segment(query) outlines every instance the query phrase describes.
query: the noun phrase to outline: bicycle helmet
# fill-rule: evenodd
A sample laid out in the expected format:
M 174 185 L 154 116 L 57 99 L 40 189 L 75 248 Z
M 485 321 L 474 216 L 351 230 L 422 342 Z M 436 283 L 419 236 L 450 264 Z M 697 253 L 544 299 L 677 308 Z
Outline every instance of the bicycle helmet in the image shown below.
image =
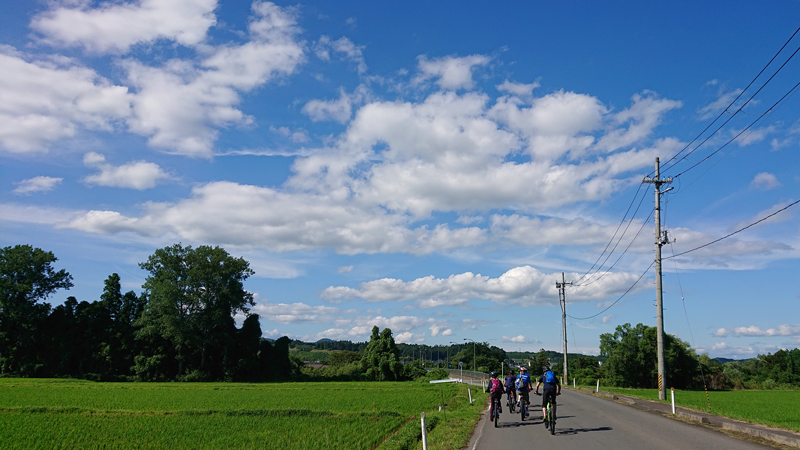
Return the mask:
M 551 369 L 549 365 L 545 365 L 543 370 L 543 374 L 547 374 L 545 373 L 551 370 Z
M 527 372 L 527 368 L 523 366 L 523 368 L 522 366 L 519 370 L 522 372 Z
M 494 371 L 490 373 L 491 377 L 496 377 L 498 376 L 498 372 Z

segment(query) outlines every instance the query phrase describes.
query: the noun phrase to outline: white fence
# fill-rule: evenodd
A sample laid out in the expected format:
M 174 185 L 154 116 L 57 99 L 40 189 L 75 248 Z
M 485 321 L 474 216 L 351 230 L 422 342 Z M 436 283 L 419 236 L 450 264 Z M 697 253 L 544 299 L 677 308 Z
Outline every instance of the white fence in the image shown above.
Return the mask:
M 487 381 L 490 377 L 487 373 L 473 371 L 454 369 L 447 369 L 450 374 L 450 378 L 457 379 L 462 379 L 462 382 L 467 384 L 485 387 Z

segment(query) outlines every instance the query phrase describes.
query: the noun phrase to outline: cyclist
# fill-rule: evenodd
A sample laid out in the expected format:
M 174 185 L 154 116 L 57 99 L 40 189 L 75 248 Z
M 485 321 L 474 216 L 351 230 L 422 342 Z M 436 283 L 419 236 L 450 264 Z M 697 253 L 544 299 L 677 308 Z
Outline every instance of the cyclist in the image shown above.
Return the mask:
M 503 382 L 498 379 L 498 372 L 491 372 L 491 378 L 487 386 L 485 392 L 490 393 L 492 399 L 497 399 L 498 413 L 502 413 L 502 407 L 501 405 L 502 395 L 504 391 Z M 493 409 L 494 403 L 492 400 L 490 408 L 490 417 L 494 417 L 494 411 Z
M 507 404 L 510 408 L 512 402 L 516 402 L 516 398 L 515 375 L 513 370 L 510 370 L 508 376 L 506 376 L 504 386 L 505 384 L 507 395 Z
M 527 371 L 526 367 L 522 366 L 516 380 L 516 384 L 518 396 L 520 407 L 522 407 L 522 401 L 524 401 L 526 405 L 530 405 L 529 395 L 532 385 L 530 376 Z M 526 414 L 527 417 L 529 415 L 529 411 Z
M 537 396 L 539 387 L 541 384 L 543 388 L 542 396 L 543 400 L 542 406 L 543 420 L 545 427 L 549 426 L 546 420 L 546 410 L 548 398 L 552 406 L 553 421 L 557 417 L 556 412 L 557 405 L 556 402 L 556 396 L 561 394 L 561 386 L 559 381 L 548 364 L 544 368 L 543 374 L 537 381 L 534 392 Z

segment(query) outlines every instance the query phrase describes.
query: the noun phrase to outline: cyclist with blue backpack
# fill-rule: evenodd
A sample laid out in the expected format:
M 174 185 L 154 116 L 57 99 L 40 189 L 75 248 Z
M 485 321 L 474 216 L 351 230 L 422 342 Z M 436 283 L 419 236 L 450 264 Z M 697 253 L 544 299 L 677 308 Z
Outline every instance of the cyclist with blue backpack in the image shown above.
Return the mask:
M 523 407 L 521 402 L 524 401 L 526 406 L 530 404 L 529 393 L 532 387 L 531 378 L 527 371 L 527 368 L 523 366 L 520 369 L 520 373 L 517 377 L 516 382 L 517 391 L 519 398 L 520 404 L 520 408 Z M 526 416 L 530 414 L 527 412 Z
M 556 416 L 556 396 L 561 394 L 561 386 L 559 381 L 549 366 L 545 366 L 543 375 L 538 379 L 534 390 L 534 394 L 538 395 L 539 386 L 542 385 L 543 389 L 542 395 L 543 401 L 542 405 L 543 417 L 543 421 L 546 427 L 548 426 L 546 419 L 546 411 L 548 400 L 551 404 L 554 423 Z

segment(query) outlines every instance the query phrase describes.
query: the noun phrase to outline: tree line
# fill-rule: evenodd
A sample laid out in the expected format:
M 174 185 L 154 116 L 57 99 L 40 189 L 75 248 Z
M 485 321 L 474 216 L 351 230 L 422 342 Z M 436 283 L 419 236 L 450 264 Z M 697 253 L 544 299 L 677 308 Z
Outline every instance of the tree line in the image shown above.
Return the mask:
M 59 290 L 73 287 L 71 275 L 65 270 L 56 270 L 52 265 L 58 260 L 52 253 L 27 245 L 4 247 L 0 253 L 0 376 L 47 377 L 75 377 L 97 380 L 184 381 L 261 381 L 286 379 L 299 372 L 289 357 L 289 339 L 285 337 L 273 342 L 263 339 L 258 315 L 249 313 L 254 297 L 244 289 L 243 282 L 254 273 L 245 259 L 233 257 L 220 247 L 200 246 L 196 248 L 175 244 L 155 251 L 140 267 L 148 272 L 141 295 L 131 291 L 122 294 L 120 277 L 115 273 L 106 278 L 101 299 L 89 302 L 70 297 L 61 305 L 53 307 L 45 301 Z M 244 317 L 241 328 L 236 328 L 235 319 L 237 315 Z

